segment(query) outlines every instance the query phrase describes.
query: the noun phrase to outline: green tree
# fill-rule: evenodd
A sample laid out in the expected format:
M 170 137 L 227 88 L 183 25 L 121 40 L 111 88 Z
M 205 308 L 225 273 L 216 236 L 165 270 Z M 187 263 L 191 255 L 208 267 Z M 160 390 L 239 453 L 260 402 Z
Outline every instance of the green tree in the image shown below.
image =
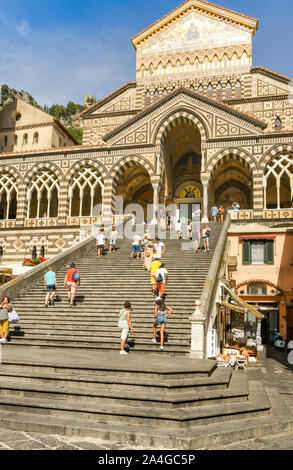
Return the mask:
M 71 127 L 67 129 L 73 136 L 77 140 L 79 144 L 82 144 L 83 133 L 83 129 L 79 128 L 75 128 Z

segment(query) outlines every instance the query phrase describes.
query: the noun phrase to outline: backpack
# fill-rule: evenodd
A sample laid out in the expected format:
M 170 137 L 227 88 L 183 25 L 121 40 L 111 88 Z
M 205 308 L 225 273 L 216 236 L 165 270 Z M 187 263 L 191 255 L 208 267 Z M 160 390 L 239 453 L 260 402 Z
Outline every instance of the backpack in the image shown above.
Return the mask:
M 163 277 L 161 273 L 159 273 L 156 278 L 156 280 L 158 283 L 162 283 L 163 281 Z
M 80 281 L 80 277 L 78 272 L 77 271 L 76 269 L 75 272 L 74 271 L 72 279 L 76 282 Z

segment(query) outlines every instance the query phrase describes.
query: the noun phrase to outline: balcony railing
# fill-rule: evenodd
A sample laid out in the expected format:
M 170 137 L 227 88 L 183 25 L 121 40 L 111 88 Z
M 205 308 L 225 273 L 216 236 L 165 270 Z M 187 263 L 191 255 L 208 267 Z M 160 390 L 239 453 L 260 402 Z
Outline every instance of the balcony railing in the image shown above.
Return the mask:
M 14 219 L 2 219 L 4 220 L 0 220 L 0 229 L 7 228 L 14 228 L 16 224 L 16 220 Z
M 58 218 L 32 218 L 28 219 L 25 219 L 24 224 L 25 227 L 50 227 L 57 226 L 58 224 Z
M 232 221 L 238 221 L 258 219 L 267 219 L 265 220 L 272 219 L 270 220 L 279 219 L 293 219 L 293 207 L 288 209 L 271 209 L 255 210 L 251 210 L 229 211 Z

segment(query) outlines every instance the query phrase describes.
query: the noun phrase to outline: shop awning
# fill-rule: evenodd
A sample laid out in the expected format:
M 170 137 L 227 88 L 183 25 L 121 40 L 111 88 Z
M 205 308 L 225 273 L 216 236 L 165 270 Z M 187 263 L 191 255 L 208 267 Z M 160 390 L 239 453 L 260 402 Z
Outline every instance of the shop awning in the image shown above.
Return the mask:
M 225 301 L 221 301 L 221 302 L 216 303 L 222 307 L 225 307 L 230 309 L 239 313 L 243 313 L 243 314 L 247 313 L 247 310 L 242 307 L 239 306 Z
M 244 313 L 248 312 L 252 314 L 257 318 L 262 320 L 263 316 L 258 309 L 254 306 L 250 304 L 249 304 L 243 300 L 236 294 L 227 286 L 227 282 L 226 280 L 222 280 L 223 286 L 229 294 L 239 307 L 240 307 L 244 310 L 243 314 Z M 232 303 L 231 305 L 230 303 L 231 307 L 229 306 L 232 310 Z M 234 309 L 234 304 L 233 307 Z
M 276 236 L 272 235 L 242 235 L 244 236 L 239 236 L 239 240 L 275 240 L 276 238 Z

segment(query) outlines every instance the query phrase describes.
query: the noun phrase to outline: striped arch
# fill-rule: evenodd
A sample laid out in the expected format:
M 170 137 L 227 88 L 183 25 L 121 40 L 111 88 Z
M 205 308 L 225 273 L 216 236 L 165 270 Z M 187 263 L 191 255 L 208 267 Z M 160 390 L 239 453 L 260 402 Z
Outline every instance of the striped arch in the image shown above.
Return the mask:
M 40 170 L 46 170 L 46 169 L 56 174 L 58 178 L 59 183 L 59 185 L 64 178 L 64 175 L 59 166 L 54 163 L 50 162 L 44 162 L 35 165 L 31 168 L 28 171 L 23 179 L 24 183 L 27 185 L 29 185 L 32 179 L 36 173 Z
M 201 117 L 200 117 L 195 113 L 187 110 L 183 108 L 179 110 L 178 109 L 171 112 L 161 120 L 156 129 L 154 133 L 153 143 L 157 146 L 161 145 L 162 140 L 164 140 L 173 127 L 181 123 L 187 123 L 192 124 L 193 127 L 199 130 L 201 137 L 202 142 L 206 141 L 209 137 L 209 133 L 208 128 Z
M 23 179 L 21 175 L 15 168 L 8 166 L 2 166 L 1 164 L 0 169 L 0 177 L 3 173 L 7 173 L 9 174 L 17 181 L 18 185 L 20 185 Z
M 293 154 L 293 145 L 287 144 L 281 144 L 283 145 L 278 145 L 270 149 L 265 153 L 260 161 L 259 165 L 261 170 L 263 174 L 265 170 L 267 165 L 273 157 L 274 157 L 282 153 L 288 153 Z
M 112 182 L 113 194 L 116 192 L 117 184 L 119 179 L 123 174 L 125 168 L 129 168 L 133 167 L 137 165 L 142 166 L 148 173 L 151 179 L 155 176 L 154 168 L 151 163 L 147 161 L 144 157 L 138 156 L 127 156 L 129 157 L 124 157 L 117 162 L 111 169 L 109 177 Z
M 108 173 L 106 168 L 105 167 L 100 161 L 96 161 L 91 159 L 82 159 L 84 160 L 79 160 L 75 162 L 67 172 L 65 176 L 66 181 L 69 185 L 69 183 L 76 170 L 80 169 L 87 165 L 89 165 L 96 169 L 101 175 L 102 178 L 104 179 L 108 177 Z
M 211 176 L 218 167 L 223 159 L 228 160 L 232 155 L 234 160 L 237 160 L 244 164 L 245 167 L 250 169 L 251 173 L 257 173 L 257 164 L 253 157 L 247 152 L 243 150 L 235 148 L 230 148 L 228 149 L 222 150 L 212 157 L 212 158 L 209 162 L 206 171 Z
M 274 289 L 275 289 L 276 292 L 282 292 L 282 290 L 279 286 L 275 284 L 270 281 L 266 280 L 252 279 L 254 280 L 250 280 L 239 283 L 236 287 L 237 292 L 239 289 L 243 287 L 247 287 L 250 285 L 255 283 L 264 284 Z

